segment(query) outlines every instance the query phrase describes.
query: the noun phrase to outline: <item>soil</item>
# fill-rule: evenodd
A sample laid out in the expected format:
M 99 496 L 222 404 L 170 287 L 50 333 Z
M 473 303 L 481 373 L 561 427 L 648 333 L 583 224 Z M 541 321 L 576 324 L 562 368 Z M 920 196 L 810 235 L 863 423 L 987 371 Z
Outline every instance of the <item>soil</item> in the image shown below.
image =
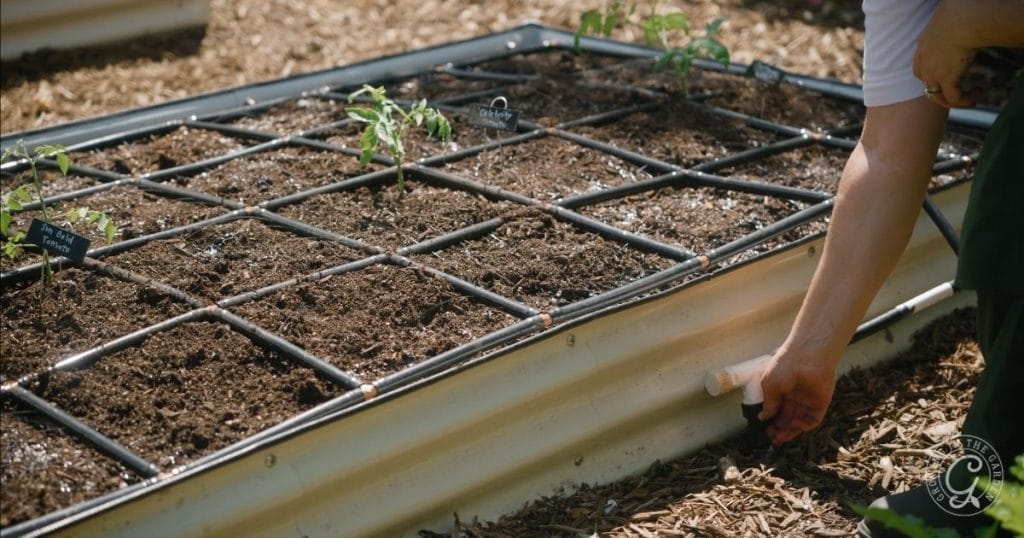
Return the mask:
M 155 180 L 226 200 L 223 207 L 146 190 L 131 181 L 81 200 L 117 214 L 121 242 L 224 214 L 232 204 L 262 205 L 281 215 L 359 242 L 341 241 L 272 223 L 258 212 L 200 225 L 105 256 L 100 260 L 139 277 L 132 282 L 91 267 L 62 266 L 52 283 L 3 281 L 3 382 L 25 377 L 23 385 L 165 471 L 196 460 L 344 392 L 342 387 L 289 356 L 218 321 L 192 321 L 166 327 L 80 371 L 47 371 L 55 362 L 202 305 L 234 298 L 228 310 L 364 381 L 372 381 L 516 322 L 519 317 L 418 267 L 381 263 L 341 272 L 320 273 L 378 252 L 389 253 L 495 218 L 496 228 L 410 257 L 418 265 L 443 271 L 541 312 L 593 296 L 670 266 L 677 261 L 556 216 L 546 203 L 651 178 L 652 171 L 551 134 L 435 165 L 470 182 L 458 188 L 413 172 L 403 197 L 389 180 L 349 186 L 346 181 L 386 165 L 385 157 L 363 170 L 354 155 L 292 143 L 196 170 L 171 169 L 241 150 L 264 140 L 180 125 L 116 144 L 73 152 L 72 163 L 135 178 L 163 171 Z M 903 454 L 931 424 L 959 420 L 980 363 L 964 312 L 923 336 L 917 366 L 845 377 L 827 426 L 770 460 L 755 459 L 745 440 L 710 448 L 686 460 L 656 465 L 646 476 L 541 502 L 502 522 L 461 526 L 467 533 L 532 536 L 568 532 L 644 535 L 692 528 L 769 534 L 847 532 L 855 520 L 840 502 L 919 481 L 930 467 Z M 509 27 L 524 14 L 568 28 L 584 6 L 559 3 L 371 2 L 213 2 L 208 32 L 188 40 L 164 37 L 121 48 L 101 47 L 76 55 L 45 51 L 3 67 L 2 112 L 5 133 L 423 46 Z M 558 53 L 533 68 L 517 57 L 481 67 L 555 76 L 499 90 L 527 119 L 548 128 L 585 115 L 641 104 L 654 109 L 567 129 L 678 166 L 692 166 L 784 138 L 683 101 L 673 80 L 630 66 L 620 69 Z M 0 526 L 12 525 L 141 480 L 3 393 L 3 499 Z M 725 36 L 737 61 L 766 60 L 799 72 L 857 81 L 861 36 L 855 2 L 751 3 L 737 1 L 691 3 L 695 22 L 726 14 L 736 31 Z M 609 225 L 700 253 L 803 208 L 792 200 L 690 187 L 666 187 L 573 209 Z M 725 106 L 814 131 L 859 122 L 860 108 L 750 81 L 710 75 L 695 79 L 689 89 L 708 105 Z M 355 150 L 361 125 L 344 122 L 343 105 L 332 99 L 302 98 L 242 114 L 205 119 L 276 135 L 305 134 Z M 843 153 L 815 144 L 774 157 L 782 163 L 741 165 L 719 173 L 831 192 Z M 505 138 L 510 134 L 457 125 L 455 146 L 446 148 L 411 130 L 409 162 Z M 435 74 L 394 84 L 395 95 L 446 98 L 492 85 Z M 47 193 L 66 192 L 111 180 L 83 169 L 46 185 Z M 747 480 L 727 482 L 716 474 L 720 455 L 728 453 Z M 949 139 L 949 150 L 968 154 L 978 147 L 974 135 Z M 646 81 L 661 95 L 610 88 L 601 81 L 622 84 Z M 316 187 L 328 189 L 278 207 L 274 199 Z M 884 475 L 879 457 L 894 458 L 902 475 Z M 529 208 L 502 197 L 502 190 L 533 198 Z M 27 177 L 4 172 L 4 193 Z M 822 221 L 789 233 L 783 241 L 820 229 Z M 280 289 L 251 292 L 291 279 L 302 279 Z M 619 507 L 604 514 L 609 497 Z M 928 411 L 940 402 L 941 419 Z M 475 193 L 473 182 L 492 189 Z

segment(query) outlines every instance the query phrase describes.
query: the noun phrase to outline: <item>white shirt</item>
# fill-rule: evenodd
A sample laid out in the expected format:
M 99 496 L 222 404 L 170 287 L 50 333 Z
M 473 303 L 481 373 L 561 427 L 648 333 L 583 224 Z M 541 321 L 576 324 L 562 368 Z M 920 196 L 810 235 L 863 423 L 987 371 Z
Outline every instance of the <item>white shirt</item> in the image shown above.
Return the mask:
M 865 107 L 883 106 L 909 100 L 923 95 L 925 85 L 913 75 L 913 61 L 919 35 L 927 24 L 939 0 L 863 0 L 862 8 L 865 14 L 865 38 L 863 91 Z

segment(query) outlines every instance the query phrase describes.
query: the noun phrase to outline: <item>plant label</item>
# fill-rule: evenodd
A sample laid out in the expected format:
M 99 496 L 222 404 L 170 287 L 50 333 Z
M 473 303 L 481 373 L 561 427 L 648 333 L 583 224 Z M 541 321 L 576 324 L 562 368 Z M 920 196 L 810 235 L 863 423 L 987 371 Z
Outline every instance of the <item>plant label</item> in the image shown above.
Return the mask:
M 53 255 L 66 257 L 80 263 L 84 260 L 90 244 L 89 239 L 43 221 L 33 218 L 25 238 L 25 242 L 33 244 L 45 250 Z
M 487 128 L 491 128 L 500 130 L 513 131 L 517 130 L 520 114 L 520 110 L 475 104 L 469 106 L 469 120 L 472 124 Z

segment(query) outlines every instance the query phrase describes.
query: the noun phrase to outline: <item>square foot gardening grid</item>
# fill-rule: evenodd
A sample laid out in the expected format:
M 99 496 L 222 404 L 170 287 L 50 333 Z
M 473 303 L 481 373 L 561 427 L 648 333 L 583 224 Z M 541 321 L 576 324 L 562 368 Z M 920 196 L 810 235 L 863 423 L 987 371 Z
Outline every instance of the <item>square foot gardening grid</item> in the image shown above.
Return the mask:
M 112 215 L 122 231 L 108 247 L 97 234 L 85 263 L 56 259 L 54 281 L 44 285 L 38 255 L 3 261 L 3 516 L 2 526 L 21 533 L 129 490 L 143 489 L 164 473 L 204 465 L 316 418 L 343 411 L 560 324 L 729 267 L 824 231 L 839 175 L 864 111 L 851 100 L 785 83 L 779 85 L 746 76 L 742 69 L 699 64 L 683 96 L 671 74 L 652 72 L 649 59 L 596 47 L 580 56 L 550 42 L 526 51 L 506 49 L 424 63 L 410 56 L 408 69 L 375 69 L 370 61 L 360 77 L 238 106 L 218 106 L 169 122 L 154 122 L 70 144 L 71 172 L 65 177 L 43 162 L 44 191 L 53 207 L 86 205 Z M 379 152 L 366 167 L 359 164 L 361 125 L 346 115 L 347 97 L 365 81 L 383 85 L 404 106 L 423 98 L 449 116 L 456 132 L 448 146 L 413 129 L 407 134 L 406 194 L 397 191 L 395 161 Z M 966 178 L 981 135 L 967 128 L 950 133 L 935 160 L 935 189 Z M 501 102 L 522 114 L 516 131 L 500 131 L 471 123 L 470 107 Z M 4 193 L 29 180 L 24 163 L 3 167 Z M 43 209 L 31 204 L 15 214 L 15 226 L 24 226 Z

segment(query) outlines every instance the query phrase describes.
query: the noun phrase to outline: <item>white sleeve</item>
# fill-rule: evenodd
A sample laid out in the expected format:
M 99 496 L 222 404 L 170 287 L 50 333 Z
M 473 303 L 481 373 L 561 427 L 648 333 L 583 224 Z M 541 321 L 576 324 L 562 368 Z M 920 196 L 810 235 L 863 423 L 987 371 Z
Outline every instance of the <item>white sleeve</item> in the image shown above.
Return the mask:
M 919 35 L 927 24 L 939 0 L 864 0 L 865 29 L 864 74 L 863 90 L 865 107 L 882 106 L 909 100 L 923 95 L 924 84 L 913 75 L 913 60 Z

